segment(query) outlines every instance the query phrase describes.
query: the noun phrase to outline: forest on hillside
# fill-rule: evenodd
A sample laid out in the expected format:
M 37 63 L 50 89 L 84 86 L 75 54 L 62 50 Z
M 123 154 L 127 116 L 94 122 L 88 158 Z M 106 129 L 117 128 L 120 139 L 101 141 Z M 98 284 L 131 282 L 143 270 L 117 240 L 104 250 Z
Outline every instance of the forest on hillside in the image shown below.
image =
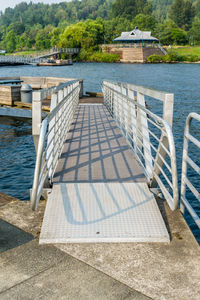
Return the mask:
M 143 0 L 73 0 L 70 2 L 62 2 L 58 4 L 49 4 L 38 3 L 38 4 L 22 2 L 13 8 L 7 8 L 4 13 L 0 12 L 0 49 L 4 49 L 8 52 L 19 51 L 33 49 L 41 50 L 56 46 L 59 47 L 78 47 L 82 48 L 82 54 L 84 57 L 84 51 L 98 51 L 98 44 L 107 43 L 112 43 L 113 39 L 121 34 L 122 31 L 130 31 L 136 26 L 141 30 L 150 30 L 153 36 L 157 37 L 163 45 L 180 45 L 189 44 L 196 45 L 200 44 L 200 0 L 155 0 L 151 1 Z

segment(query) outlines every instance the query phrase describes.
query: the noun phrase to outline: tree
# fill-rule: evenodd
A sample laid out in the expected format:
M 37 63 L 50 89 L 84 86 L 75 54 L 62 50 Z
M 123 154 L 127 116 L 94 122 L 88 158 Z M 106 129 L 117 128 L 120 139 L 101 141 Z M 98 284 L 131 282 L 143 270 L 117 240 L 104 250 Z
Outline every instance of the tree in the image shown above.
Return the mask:
M 185 29 L 189 29 L 190 26 L 195 15 L 195 10 L 190 0 L 185 0 L 187 1 L 181 0 L 175 0 L 171 6 L 170 9 L 169 13 L 169 17 L 180 27 Z
M 88 20 L 85 22 L 80 22 L 76 24 L 68 26 L 65 30 L 63 34 L 60 35 L 60 39 L 59 44 L 60 47 L 69 47 L 73 48 L 73 47 L 86 49 L 89 50 L 95 50 L 98 48 L 98 44 L 102 43 L 103 41 L 103 25 L 100 23 L 96 21 L 92 20 Z
M 36 41 L 35 45 L 37 49 L 41 50 L 42 49 L 46 49 L 50 48 L 51 44 L 51 35 L 53 30 L 53 26 L 49 25 L 47 26 L 43 29 L 39 30 L 36 36 L 35 42 Z
M 8 31 L 12 30 L 13 31 L 15 35 L 20 35 L 24 32 L 25 28 L 23 24 L 20 22 L 14 22 L 13 24 L 12 22 L 8 28 Z
M 122 17 L 126 18 L 130 20 L 134 18 L 137 14 L 142 13 L 147 13 L 147 14 L 151 12 L 151 4 L 148 3 L 147 0 L 117 0 L 113 3 L 112 8 L 112 13 L 113 17 Z
M 198 45 L 199 43 L 200 45 L 200 20 L 199 18 L 195 18 L 194 22 L 193 20 L 192 26 L 189 32 L 190 40 L 192 44 L 193 44 L 193 43 Z
M 104 21 L 104 43 L 112 43 L 113 39 L 119 36 L 120 36 L 123 31 L 130 31 L 133 29 L 132 25 L 130 21 L 121 17 L 116 17 L 118 18 L 112 18 L 114 19 Z
M 162 44 L 169 45 L 174 44 L 178 44 L 182 45 L 187 43 L 188 41 L 188 37 L 186 32 L 177 27 L 177 25 L 171 20 L 167 20 L 169 21 L 166 21 L 162 24 L 160 23 L 156 25 L 155 32 L 155 36 L 158 37 L 158 38 Z
M 145 30 L 149 30 L 154 31 L 155 27 L 156 27 L 157 21 L 154 16 L 141 14 L 138 14 L 133 20 L 132 24 L 132 28 L 135 28 L 137 26 L 140 30 L 144 31 Z
M 170 9 L 169 13 L 169 17 L 180 27 L 184 24 L 184 18 L 183 14 L 184 6 L 184 0 L 175 0 L 171 6 Z
M 5 40 L 6 46 L 6 50 L 7 52 L 12 53 L 16 48 L 16 38 L 14 33 L 11 29 L 6 35 Z
M 185 4 L 183 12 L 184 22 L 184 26 L 183 24 L 184 29 L 188 30 L 190 28 L 195 15 L 195 8 L 190 0 L 186 0 L 185 3 Z
M 187 33 L 183 30 L 182 30 L 179 28 L 173 28 L 171 31 L 171 37 L 173 44 L 178 45 L 185 45 L 188 41 Z
M 196 17 L 200 19 L 200 0 L 196 0 L 194 4 L 196 15 Z
M 51 34 L 51 47 L 59 46 L 58 45 L 60 37 L 60 35 L 63 31 L 62 29 L 58 27 L 59 28 L 54 28 Z

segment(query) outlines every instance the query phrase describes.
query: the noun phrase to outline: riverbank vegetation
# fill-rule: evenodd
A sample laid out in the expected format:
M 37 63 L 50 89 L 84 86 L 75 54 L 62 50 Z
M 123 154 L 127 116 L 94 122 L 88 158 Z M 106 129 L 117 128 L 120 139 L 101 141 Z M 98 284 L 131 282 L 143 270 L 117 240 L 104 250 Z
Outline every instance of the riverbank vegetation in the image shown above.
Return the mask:
M 200 62 L 200 56 L 192 54 L 188 55 L 181 55 L 174 51 L 169 51 L 168 54 L 164 55 L 152 55 L 147 58 L 147 62 L 152 63 L 167 63 L 184 62 Z
M 163 56 L 164 55 L 152 55 L 147 58 L 147 62 L 152 63 L 159 63 L 164 62 L 168 63 L 173 62 L 200 62 L 200 46 L 196 46 L 192 47 L 188 46 L 175 46 L 177 47 L 168 48 L 168 54 Z
M 112 43 L 113 39 L 121 34 L 122 31 L 129 31 L 137 26 L 141 30 L 148 30 L 152 32 L 152 35 L 158 38 L 163 45 L 200 45 L 200 0 L 152 0 L 152 2 L 145 0 L 74 0 L 69 2 L 62 2 L 58 4 L 29 3 L 23 2 L 15 6 L 15 8 L 7 8 L 0 16 L 0 49 L 3 49 L 10 53 L 22 51 L 40 51 L 54 47 L 76 47 L 82 49 L 77 59 L 86 61 L 90 60 L 95 61 L 117 61 L 120 57 L 102 53 L 99 45 Z M 193 55 L 200 56 L 199 52 L 194 54 L 188 53 L 180 53 L 181 49 L 175 49 L 178 56 L 189 56 L 193 60 Z
M 76 60 L 86 62 L 103 62 L 110 63 L 119 62 L 120 60 L 120 56 L 118 54 L 114 54 L 110 53 L 111 54 L 105 53 L 103 53 L 99 51 L 93 52 L 89 52 L 83 49 L 82 49 L 79 54 Z

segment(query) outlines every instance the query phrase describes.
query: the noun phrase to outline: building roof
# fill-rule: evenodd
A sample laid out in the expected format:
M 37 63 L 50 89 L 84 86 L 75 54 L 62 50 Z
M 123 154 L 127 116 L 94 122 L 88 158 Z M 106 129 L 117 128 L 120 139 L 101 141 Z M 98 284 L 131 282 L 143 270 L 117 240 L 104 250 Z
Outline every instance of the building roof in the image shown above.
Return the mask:
M 124 41 L 128 42 L 135 41 L 157 41 L 159 40 L 151 36 L 151 32 L 149 31 L 142 31 L 136 28 L 136 29 L 133 30 L 129 32 L 122 32 L 121 36 L 118 37 L 113 40 L 116 41 Z

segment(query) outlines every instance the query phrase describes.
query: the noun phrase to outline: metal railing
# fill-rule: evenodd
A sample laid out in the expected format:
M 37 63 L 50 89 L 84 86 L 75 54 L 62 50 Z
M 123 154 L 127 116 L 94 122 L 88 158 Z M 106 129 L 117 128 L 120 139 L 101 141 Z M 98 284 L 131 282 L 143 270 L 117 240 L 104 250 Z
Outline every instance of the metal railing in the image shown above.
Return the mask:
M 42 59 L 35 57 L 29 57 L 14 55 L 8 55 L 4 56 L 0 55 L 0 63 L 11 63 L 28 64 L 32 64 L 39 63 L 43 60 Z
M 58 54 L 64 53 L 69 54 L 77 54 L 81 51 L 80 50 L 79 48 L 52 48 L 45 52 L 41 52 L 30 55 L 24 56 L 25 55 L 18 56 L 20 55 L 0 55 L 0 63 L 10 63 L 29 64 L 36 64 L 41 62 L 45 59 L 44 58 Z
M 186 195 L 186 189 L 190 189 L 189 190 L 196 199 L 198 203 L 199 201 L 200 203 L 200 194 L 198 190 L 197 190 L 189 179 L 187 175 L 188 165 L 194 172 L 195 170 L 195 174 L 200 175 L 200 167 L 191 157 L 191 153 L 189 150 L 189 143 L 200 149 L 200 140 L 199 140 L 191 134 L 191 124 L 193 120 L 195 120 L 200 123 L 200 115 L 196 113 L 190 113 L 187 118 L 186 121 L 184 136 L 183 152 L 182 165 L 181 189 L 181 199 L 180 208 L 183 214 L 186 208 L 192 217 L 199 228 L 200 228 L 200 218 L 197 214 L 195 210 L 192 206 Z
M 62 84 L 55 88 L 51 98 L 51 111 L 49 115 L 42 121 L 37 151 L 36 164 L 35 168 L 33 186 L 31 196 L 31 206 L 34 211 L 37 206 L 45 183 L 48 178 L 48 183 L 51 184 L 58 160 L 61 154 L 62 149 L 66 138 L 66 135 L 70 128 L 71 123 L 73 119 L 74 113 L 79 101 L 79 95 L 80 85 L 78 80 L 75 80 Z
M 158 48 L 161 50 L 164 55 L 167 55 L 167 51 L 159 44 L 158 43 Z
M 80 48 L 58 48 L 54 47 L 56 48 L 52 48 L 47 52 L 39 53 L 35 56 L 38 58 L 43 58 L 51 56 L 58 54 L 63 54 L 61 53 L 70 54 L 78 54 L 80 52 Z
M 104 94 L 104 103 L 110 113 L 117 123 L 131 148 L 134 152 L 140 164 L 143 168 L 145 174 L 148 180 L 150 187 L 154 188 L 158 186 L 172 210 L 176 210 L 178 203 L 178 186 L 177 177 L 176 158 L 174 142 L 171 126 L 173 117 L 173 94 L 169 94 L 152 90 L 146 88 L 124 83 L 118 83 L 110 81 L 104 81 L 102 87 Z M 161 118 L 146 108 L 145 101 L 146 96 L 163 102 L 163 117 Z
M 137 43 L 123 43 L 117 44 L 119 43 L 109 44 L 102 44 L 101 47 L 104 48 L 111 48 L 109 47 L 116 48 L 160 48 L 160 45 L 157 43 L 150 43 L 144 42 L 141 42 Z

